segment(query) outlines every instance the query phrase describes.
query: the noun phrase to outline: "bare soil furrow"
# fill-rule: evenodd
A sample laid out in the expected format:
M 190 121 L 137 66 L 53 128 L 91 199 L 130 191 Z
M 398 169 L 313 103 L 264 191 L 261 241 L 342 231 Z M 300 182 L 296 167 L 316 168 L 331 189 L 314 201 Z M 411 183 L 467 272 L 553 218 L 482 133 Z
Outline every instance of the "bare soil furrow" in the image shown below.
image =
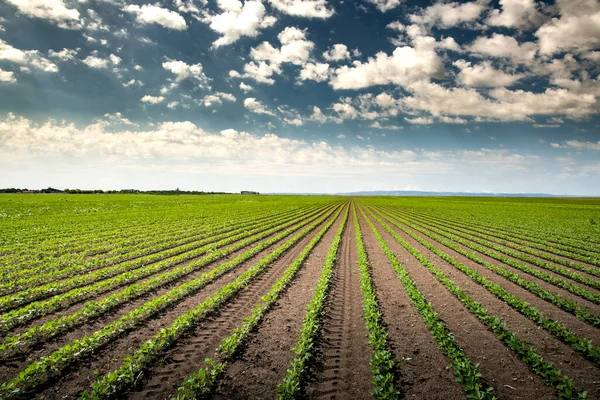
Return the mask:
M 361 399 L 370 398 L 371 384 L 371 372 L 369 368 L 371 349 L 368 343 L 368 332 L 364 323 L 362 309 L 363 305 L 360 287 L 360 277 L 357 260 L 354 223 L 349 219 L 347 227 L 342 237 L 341 251 L 335 272 L 331 291 L 326 307 L 323 329 L 324 338 L 318 356 L 318 369 L 306 387 L 306 394 L 308 398 L 322 399 Z

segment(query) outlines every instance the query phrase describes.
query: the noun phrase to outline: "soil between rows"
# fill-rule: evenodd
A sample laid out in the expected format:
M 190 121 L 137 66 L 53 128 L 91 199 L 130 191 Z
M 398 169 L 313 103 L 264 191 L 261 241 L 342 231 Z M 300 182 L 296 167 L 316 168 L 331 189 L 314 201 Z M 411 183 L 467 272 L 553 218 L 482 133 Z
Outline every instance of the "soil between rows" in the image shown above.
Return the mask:
M 585 359 L 581 354 L 576 352 L 569 346 L 563 343 L 522 315 L 452 266 L 435 255 L 399 229 L 392 227 L 396 233 L 429 259 L 461 288 L 475 300 L 479 302 L 487 309 L 489 314 L 497 316 L 506 322 L 508 329 L 517 334 L 519 338 L 526 341 L 532 345 L 536 351 L 542 355 L 546 361 L 550 361 L 567 376 L 573 379 L 576 388 L 588 391 L 589 398 L 598 398 L 600 394 L 600 388 L 597 381 L 599 371 L 595 364 Z M 600 338 L 596 329 L 531 294 L 524 293 L 528 302 L 534 307 L 553 308 L 554 312 L 569 320 L 582 331 L 589 334 L 594 343 L 598 343 Z M 477 264 L 436 243 L 436 247 L 479 272 Z M 502 283 L 511 294 L 519 295 L 518 291 L 526 291 L 518 287 L 511 287 L 507 281 Z M 453 323 L 456 317 L 444 319 L 448 324 Z M 519 376 L 533 376 L 532 372 L 519 373 Z M 490 377 L 499 377 L 498 372 L 493 372 Z M 484 364 L 482 361 L 482 373 L 487 376 L 484 372 Z M 541 379 L 535 376 L 535 380 L 541 382 Z M 511 357 L 515 359 L 514 353 L 510 352 Z M 527 368 L 524 363 L 520 362 L 523 368 Z M 430 280 L 436 279 L 431 275 Z M 508 385 L 516 387 L 508 382 Z M 498 277 L 499 282 L 503 279 Z M 493 385 L 498 389 L 498 385 Z
M 151 338 L 162 328 L 170 325 L 177 317 L 198 304 L 252 266 L 261 258 L 270 252 L 275 247 L 271 246 L 243 264 L 205 287 L 197 293 L 186 298 L 150 320 L 142 326 L 118 338 L 95 354 L 90 361 L 86 361 L 87 369 L 75 368 L 64 376 L 56 380 L 52 386 L 47 388 L 38 394 L 38 398 L 50 399 L 68 397 L 72 397 L 82 390 L 87 390 L 98 377 L 113 370 L 118 367 L 125 356 L 134 353 L 141 343 Z M 46 349 L 44 353 L 54 350 L 74 339 L 81 337 L 81 333 L 76 330 L 61 338 L 60 344 L 53 341 L 51 349 Z M 90 331 L 85 324 L 80 331 L 90 334 L 111 322 L 103 318 L 95 321 Z M 118 311 L 122 316 L 135 308 L 133 304 L 128 304 Z M 299 252 L 298 243 L 287 252 Z M 215 261 L 211 266 L 225 262 L 226 260 Z M 133 303 L 144 302 L 151 298 L 137 300 Z M 111 315 L 110 320 L 118 319 L 117 315 Z M 199 275 L 207 270 L 203 268 L 203 271 L 195 273 Z M 275 245 L 283 244 L 282 240 Z M 160 292 L 168 290 L 164 287 Z M 301 242 L 308 240 L 304 238 Z M 175 284 L 180 284 L 182 280 Z
M 457 343 L 474 363 L 478 363 L 482 378 L 495 388 L 495 395 L 500 399 L 529 398 L 554 398 L 554 392 L 552 388 L 546 387 L 541 379 L 529 371 L 527 367 L 485 326 L 453 295 L 415 258 L 402 247 L 381 225 L 371 218 L 373 222 L 390 248 L 413 280 L 418 288 L 425 296 L 453 334 Z M 467 287 L 455 278 L 459 278 L 458 274 L 448 269 L 436 259 L 433 264 L 441 269 L 462 288 L 466 290 L 476 285 L 467 283 Z M 428 258 L 430 257 L 413 241 L 399 233 L 398 234 Z M 478 296 L 475 300 L 482 300 Z

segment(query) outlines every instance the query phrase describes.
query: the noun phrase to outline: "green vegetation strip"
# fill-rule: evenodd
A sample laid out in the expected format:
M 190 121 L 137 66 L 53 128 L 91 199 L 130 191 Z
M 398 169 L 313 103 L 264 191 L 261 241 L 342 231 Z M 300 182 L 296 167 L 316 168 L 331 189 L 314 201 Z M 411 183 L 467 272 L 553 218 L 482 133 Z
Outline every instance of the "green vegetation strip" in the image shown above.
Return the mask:
M 482 235 L 481 237 L 490 239 L 498 243 L 510 246 L 514 246 L 514 244 L 530 247 L 557 255 L 592 264 L 600 267 L 600 255 L 591 251 L 581 250 L 568 246 L 560 244 L 554 244 L 550 246 L 540 240 L 532 238 L 524 238 L 514 232 L 507 233 L 488 227 L 481 227 L 477 225 L 471 225 L 465 226 L 465 224 L 455 221 L 432 216 L 412 211 L 411 213 L 420 217 L 425 218 L 432 222 L 450 226 L 458 230 L 470 232 L 476 232 Z M 504 243 L 504 241 L 512 242 L 515 244 Z M 523 249 L 522 251 L 529 251 L 529 249 Z M 521 249 L 518 246 L 513 248 Z
M 116 370 L 98 379 L 92 386 L 91 392 L 87 392 L 81 395 L 80 399 L 107 399 L 116 398 L 126 390 L 134 386 L 145 370 L 161 359 L 162 354 L 186 333 L 194 329 L 198 323 L 210 313 L 215 311 L 232 299 L 249 284 L 253 281 L 287 250 L 317 226 L 319 222 L 313 224 L 289 240 L 283 245 L 268 255 L 251 268 L 193 309 L 178 317 L 170 327 L 164 328 L 153 338 L 143 343 L 133 355 L 124 359 L 124 363 Z M 341 208 L 336 213 L 303 250 L 297 259 L 284 274 L 284 279 L 281 279 L 267 296 L 266 302 L 259 305 L 258 310 L 254 309 L 251 316 L 245 320 L 242 329 L 236 330 L 229 340 L 225 342 L 220 349 L 225 352 L 233 354 L 256 324 L 262 319 L 262 315 L 276 299 L 280 291 L 287 286 L 305 259 L 327 230 L 339 216 Z
M 64 294 L 55 296 L 48 300 L 40 302 L 35 302 L 16 310 L 11 311 L 0 316 L 0 331 L 7 331 L 26 322 L 43 315 L 60 310 L 70 305 L 101 294 L 112 289 L 125 285 L 131 285 L 124 290 L 133 293 L 139 286 L 134 283 L 140 279 L 192 259 L 208 252 L 207 256 L 186 265 L 164 273 L 152 279 L 152 283 L 158 280 L 166 283 L 182 277 L 202 268 L 206 265 L 234 252 L 300 221 L 308 217 L 299 217 L 297 219 L 269 229 L 270 224 L 262 228 L 263 232 L 250 237 L 253 232 L 246 233 L 248 237 L 226 248 L 218 249 L 214 244 L 207 248 L 198 249 L 197 251 L 172 258 L 159 263 L 148 266 L 93 285 L 73 290 Z M 148 286 L 147 282 L 140 285 Z M 91 308 L 95 308 L 93 302 Z
M 160 275 L 146 282 L 133 284 L 129 286 L 122 291 L 109 296 L 99 301 L 87 302 L 83 308 L 71 314 L 59 317 L 40 326 L 35 326 L 19 335 L 6 337 L 4 341 L 0 346 L 0 359 L 6 359 L 10 357 L 27 351 L 30 347 L 102 315 L 122 304 L 149 293 L 166 284 L 178 280 L 202 266 L 207 264 L 207 260 L 198 262 L 176 270 Z M 256 254 L 292 233 L 293 231 L 317 218 L 317 215 L 304 219 L 299 226 L 295 226 L 255 246 L 233 260 L 212 270 L 209 274 L 216 270 L 220 271 L 213 276 L 215 278 L 229 271 Z M 290 225 L 296 223 L 298 219 L 288 224 Z M 214 260 L 215 255 L 211 255 L 210 260 Z
M 391 221 L 389 217 L 385 217 L 387 221 L 391 223 L 443 259 L 459 270 L 517 311 L 537 324 L 546 330 L 558 339 L 569 345 L 575 350 L 582 353 L 587 358 L 600 366 L 600 348 L 594 346 L 591 340 L 580 337 L 576 335 L 562 323 L 544 316 L 540 311 L 526 302 L 513 295 L 508 292 L 501 286 L 492 282 L 472 269 L 456 260 L 450 256 L 429 243 L 419 236 L 397 223 Z M 408 246 L 408 242 L 402 241 Z M 400 237 L 395 233 L 395 237 Z
M 233 265 L 238 265 L 241 259 L 246 259 L 242 255 L 229 262 L 204 274 L 198 278 L 178 286 L 165 294 L 148 302 L 92 334 L 74 341 L 49 355 L 31 364 L 16 377 L 0 386 L 0 398 L 28 398 L 30 392 L 60 375 L 68 368 L 96 351 L 124 333 L 132 329 L 173 304 L 194 293 L 231 269 Z M 134 355 L 126 359 L 123 367 L 108 375 L 94 386 L 104 387 L 103 382 L 112 382 L 113 390 L 118 391 L 119 386 L 133 383 L 144 367 L 161 355 L 163 351 L 183 334 L 193 328 L 202 319 L 232 298 L 242 289 L 269 267 L 271 263 L 332 214 L 328 213 L 294 236 L 241 275 L 233 282 L 225 286 L 212 296 L 206 299 L 195 308 L 178 317 L 171 327 L 162 329 L 154 338 L 144 343 Z
M 424 223 L 417 220 L 417 223 L 421 226 L 444 237 L 480 253 L 488 256 L 514 268 L 568 291 L 587 300 L 596 304 L 600 304 L 600 295 L 589 291 L 576 284 L 554 276 L 542 270 L 539 270 L 528 265 L 512 259 L 502 254 L 490 249 L 462 239 L 458 236 L 429 224 Z M 499 272 L 506 269 L 494 266 L 494 271 L 502 275 L 508 277 L 510 273 Z M 591 315 L 585 318 L 595 325 L 594 320 Z M 461 249 L 459 252 L 471 254 Z M 411 224 L 411 228 L 418 229 Z M 403 223 L 408 224 L 404 218 Z M 405 215 L 396 213 L 393 215 Z M 458 246 L 452 245 L 453 249 Z M 474 257 L 473 260 L 479 263 Z M 468 258 L 472 257 L 465 254 Z
M 570 257 L 568 253 L 559 251 L 548 246 L 542 246 L 547 253 L 529 248 L 530 244 L 514 238 L 500 237 L 497 233 L 495 236 L 483 233 L 479 233 L 476 229 L 467 229 L 455 223 L 445 221 L 441 222 L 428 216 L 424 216 L 414 213 L 410 213 L 413 217 L 417 216 L 418 218 L 448 229 L 463 233 L 465 237 L 471 240 L 475 240 L 490 247 L 500 245 L 510 248 L 571 268 L 596 276 L 600 276 L 600 269 L 593 267 L 582 265 L 572 261 L 564 259 L 548 253 L 556 253 L 561 256 L 566 257 Z M 600 261 L 596 258 L 579 256 L 574 259 L 598 266 L 600 266 Z M 522 256 L 529 257 L 522 254 Z
M 324 307 L 331 287 L 331 283 L 334 273 L 334 269 L 343 231 L 345 227 L 348 215 L 346 213 L 342 222 L 338 229 L 331 245 L 313 296 L 307 307 L 298 341 L 292 350 L 295 355 L 295 357 L 286 373 L 282 383 L 278 386 L 277 391 L 279 399 L 293 399 L 299 396 L 301 389 L 302 381 L 307 370 L 307 367 L 314 358 L 316 342 L 323 323 Z
M 460 288 L 430 261 L 403 239 L 379 217 L 370 213 L 384 228 L 400 244 L 424 266 L 454 295 L 484 324 L 490 328 L 504 344 L 516 354 L 529 368 L 533 372 L 542 377 L 547 385 L 553 387 L 560 398 L 571 399 L 581 399 L 586 398 L 586 393 L 577 391 L 570 379 L 564 375 L 549 362 L 545 362 L 542 356 L 527 342 L 518 338 L 516 334 L 507 329 L 506 324 L 497 317 L 489 315 L 484 307 L 473 299 Z M 541 316 L 539 312 L 525 303 L 507 293 L 506 300 L 512 302 L 517 301 L 524 307 L 530 308 L 536 315 Z M 472 271 L 465 267 L 463 272 L 469 275 Z M 450 263 L 451 257 L 446 255 L 444 259 Z M 482 282 L 486 282 L 485 278 L 480 277 Z M 440 256 L 445 253 L 439 251 Z M 500 293 L 503 289 L 498 287 Z M 461 265 L 457 261 L 456 266 Z
M 418 289 L 415 284 L 399 261 L 393 253 L 377 229 L 361 209 L 361 214 L 371 229 L 383 251 L 392 265 L 411 301 L 421 315 L 424 322 L 441 349 L 451 362 L 451 367 L 457 380 L 462 384 L 464 391 L 468 399 L 494 399 L 493 388 L 483 383 L 477 364 L 473 364 L 456 342 L 454 336 L 435 311 L 432 305 Z
M 39 298 L 45 295 L 57 295 L 57 288 L 61 288 L 63 292 L 74 286 L 78 286 L 101 279 L 106 279 L 128 270 L 133 269 L 190 251 L 204 245 L 216 242 L 225 238 L 244 233 L 251 229 L 260 228 L 266 217 L 255 220 L 223 228 L 222 226 L 211 227 L 191 240 L 187 239 L 174 247 L 173 240 L 164 245 L 147 249 L 145 254 L 139 254 L 139 249 L 132 253 L 128 253 L 124 260 L 119 257 L 119 262 L 112 263 L 106 267 L 101 267 L 97 269 L 90 268 L 90 264 L 81 264 L 55 271 L 35 275 L 20 279 L 10 281 L 0 285 L 0 294 L 9 294 L 15 291 L 29 288 L 42 283 L 45 285 L 26 291 L 21 291 L 13 296 L 20 298 Z M 66 282 L 54 283 L 56 281 L 76 275 L 81 273 L 88 273 Z M 269 218 L 273 221 L 289 219 L 303 213 L 297 213 L 289 216 Z M 132 254 L 136 254 L 135 260 L 127 260 Z M 0 306 L 4 300 L 0 299 Z
M 570 269 L 558 266 L 532 256 L 518 252 L 512 250 L 495 244 L 487 240 L 477 238 L 475 236 L 463 233 L 461 236 L 471 241 L 482 245 L 494 250 L 496 251 L 490 254 L 494 254 L 493 258 L 497 258 L 498 252 L 533 264 L 541 268 L 546 269 L 563 276 L 595 288 L 600 289 L 600 281 L 588 277 L 572 271 Z M 594 274 L 600 271 L 594 267 L 587 267 L 572 263 L 568 267 L 590 273 L 595 270 Z M 451 234 L 455 237 L 458 236 L 447 229 L 437 228 L 443 231 Z
M 395 388 L 394 381 L 395 360 L 389 345 L 387 329 L 383 321 L 383 316 L 377 298 L 371 275 L 370 267 L 365 249 L 363 238 L 361 232 L 358 218 L 354 208 L 353 212 L 358 259 L 358 263 L 360 274 L 360 284 L 364 305 L 363 307 L 366 326 L 369 332 L 369 343 L 372 348 L 372 353 L 370 364 L 373 376 L 371 381 L 374 388 L 373 394 L 376 399 L 395 399 L 400 397 L 400 392 Z
M 118 281 L 121 281 L 119 274 L 126 274 L 133 270 L 143 268 L 144 271 L 152 270 L 156 270 L 156 266 L 144 268 L 146 264 L 159 261 L 165 258 L 173 256 L 183 252 L 177 248 L 172 250 L 124 263 L 94 271 L 88 274 L 81 275 L 62 281 L 49 283 L 45 285 L 32 288 L 0 298 L 0 311 L 9 310 L 36 300 L 60 294 L 72 289 L 85 285 L 94 283 L 101 280 L 109 280 L 113 278 Z M 239 232 L 234 231 L 235 234 L 225 234 L 221 240 L 215 241 L 208 239 L 204 242 L 209 243 L 199 248 L 196 244 L 188 245 L 184 251 L 194 251 L 188 256 L 196 257 L 219 247 L 243 238 L 251 234 L 259 232 L 264 229 L 262 225 L 249 231 L 243 229 Z M 272 226 L 280 221 L 277 219 L 265 225 Z M 143 273 L 134 274 L 142 277 L 148 275 Z
M 216 359 L 205 359 L 205 366 L 186 379 L 178 389 L 177 400 L 201 399 L 209 397 L 218 380 L 222 375 L 229 363 L 233 361 L 250 334 L 258 325 L 277 299 L 289 285 L 308 256 L 309 252 L 313 249 L 333 223 L 332 219 L 310 242 L 291 265 L 287 268 L 283 276 L 274 284 L 269 292 L 259 300 L 258 305 L 253 308 L 250 315 L 243 320 L 242 326 L 235 329 L 232 334 L 223 340 L 217 351 Z M 330 265 L 330 273 L 335 262 L 335 257 L 339 246 L 341 234 L 345 226 L 348 215 L 347 209 L 329 250 L 323 271 Z

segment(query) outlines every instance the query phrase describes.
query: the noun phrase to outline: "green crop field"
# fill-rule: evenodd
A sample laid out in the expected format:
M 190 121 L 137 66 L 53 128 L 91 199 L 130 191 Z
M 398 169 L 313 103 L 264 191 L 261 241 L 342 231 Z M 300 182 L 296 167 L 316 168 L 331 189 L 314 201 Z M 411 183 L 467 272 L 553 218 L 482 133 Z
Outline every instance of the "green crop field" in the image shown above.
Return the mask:
M 411 398 L 426 399 L 600 398 L 600 199 L 445 197 L 367 197 L 238 195 L 174 196 L 136 195 L 0 194 L 0 399 L 283 398 Z

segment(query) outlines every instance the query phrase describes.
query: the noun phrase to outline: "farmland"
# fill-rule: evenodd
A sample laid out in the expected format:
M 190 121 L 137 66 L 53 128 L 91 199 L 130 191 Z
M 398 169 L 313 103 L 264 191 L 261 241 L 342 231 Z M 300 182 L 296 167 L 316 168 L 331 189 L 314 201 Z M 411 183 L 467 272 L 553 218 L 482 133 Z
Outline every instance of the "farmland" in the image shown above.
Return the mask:
M 332 398 L 503 399 L 600 398 L 600 199 L 449 198 L 284 196 L 14 195 L 0 195 L 0 399 L 55 399 Z

